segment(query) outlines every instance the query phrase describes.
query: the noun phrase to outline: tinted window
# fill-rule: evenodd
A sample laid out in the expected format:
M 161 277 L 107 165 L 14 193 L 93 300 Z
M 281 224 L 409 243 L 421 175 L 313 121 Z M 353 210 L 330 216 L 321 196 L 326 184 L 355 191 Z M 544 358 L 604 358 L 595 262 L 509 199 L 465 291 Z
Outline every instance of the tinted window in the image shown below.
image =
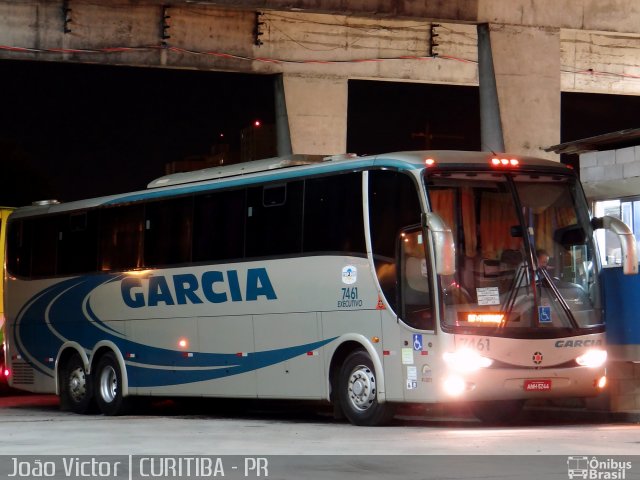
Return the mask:
M 366 249 L 365 244 L 362 205 L 362 173 L 357 173 L 346 174 L 307 180 L 305 184 L 304 227 L 304 237 L 303 252 L 337 252 L 364 253 Z
M 193 197 L 187 197 L 147 203 L 145 210 L 145 266 L 158 266 L 185 263 L 191 261 L 191 246 L 193 219 Z
M 246 253 L 247 257 L 258 257 L 262 256 L 295 254 L 301 252 L 302 236 L 302 216 L 303 182 L 299 181 L 274 186 L 254 187 L 247 190 L 247 220 Z
M 57 241 L 59 234 L 59 230 L 58 226 L 62 219 L 56 216 L 39 218 L 26 221 L 27 229 L 31 228 L 31 277 L 48 276 L 55 275 L 56 271 L 57 255 Z
M 10 223 L 7 233 L 7 267 L 9 272 L 14 275 L 26 277 L 30 276 L 31 256 L 31 227 L 22 220 L 17 220 Z
M 124 206 L 105 209 L 100 212 L 100 231 L 99 235 L 100 247 L 100 255 L 99 266 L 101 271 L 124 270 L 142 267 L 142 252 L 144 213 L 144 207 L 140 205 Z
M 225 260 L 242 258 L 244 254 L 245 206 L 245 190 L 236 190 L 212 193 L 195 197 L 194 212 L 193 261 L 204 261 Z
M 57 270 L 58 274 L 70 274 L 92 272 L 96 270 L 97 266 L 97 216 L 96 212 L 77 212 L 62 218 L 60 225 L 58 239 L 58 265 Z

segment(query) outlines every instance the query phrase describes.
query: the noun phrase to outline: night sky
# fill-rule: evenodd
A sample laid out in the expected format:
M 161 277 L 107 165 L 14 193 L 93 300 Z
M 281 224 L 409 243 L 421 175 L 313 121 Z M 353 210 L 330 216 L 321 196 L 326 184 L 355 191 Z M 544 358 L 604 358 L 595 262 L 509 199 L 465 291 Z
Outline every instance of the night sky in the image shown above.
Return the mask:
M 38 199 L 53 198 L 66 201 L 145 188 L 149 181 L 164 174 L 164 164 L 190 156 L 207 154 L 224 132 L 226 142 L 236 151 L 239 147 L 240 130 L 258 119 L 267 124 L 274 122 L 273 76 L 266 76 L 196 71 L 1 60 L 0 65 L 0 83 L 3 98 L 0 119 L 0 205 L 22 205 Z M 478 88 L 469 87 L 366 81 L 349 81 L 349 95 L 347 151 L 360 154 L 429 148 L 475 150 L 480 148 Z M 640 105 L 640 97 L 563 93 L 562 98 L 562 142 L 640 126 L 634 115 Z

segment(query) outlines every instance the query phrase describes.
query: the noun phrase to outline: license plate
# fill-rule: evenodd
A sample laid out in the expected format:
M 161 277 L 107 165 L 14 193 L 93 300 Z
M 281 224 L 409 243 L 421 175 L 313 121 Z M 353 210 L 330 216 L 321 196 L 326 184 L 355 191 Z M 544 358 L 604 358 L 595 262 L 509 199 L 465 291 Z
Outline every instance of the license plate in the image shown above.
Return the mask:
M 525 380 L 524 385 L 524 391 L 546 391 L 551 390 L 551 379 L 538 379 L 536 380 Z

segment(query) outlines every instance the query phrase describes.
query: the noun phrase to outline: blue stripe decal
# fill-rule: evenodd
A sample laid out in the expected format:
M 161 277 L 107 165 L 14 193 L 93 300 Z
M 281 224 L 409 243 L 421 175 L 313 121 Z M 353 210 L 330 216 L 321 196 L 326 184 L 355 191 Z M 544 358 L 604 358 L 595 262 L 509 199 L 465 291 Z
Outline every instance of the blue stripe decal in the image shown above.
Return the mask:
M 328 173 L 347 172 L 377 166 L 393 168 L 400 170 L 413 170 L 417 168 L 415 163 L 400 160 L 386 159 L 382 162 L 372 159 L 352 161 L 346 165 L 342 165 L 338 162 L 334 163 L 330 162 L 316 166 L 312 169 L 301 167 L 280 169 L 271 174 L 258 176 L 240 175 L 227 180 L 222 179 L 218 180 L 214 179 L 202 181 L 188 186 L 176 187 L 169 186 L 130 194 L 105 202 L 101 205 L 111 205 L 136 201 L 162 198 L 169 196 L 191 194 L 225 188 L 232 188 L 242 186 L 248 186 L 265 182 L 291 180 L 312 175 L 320 175 Z
M 65 280 L 40 292 L 27 302 L 17 317 L 14 337 L 20 353 L 35 369 L 48 376 L 53 377 L 53 365 L 48 360 L 53 352 L 58 352 L 64 341 L 75 341 L 90 353 L 98 341 L 107 340 L 113 342 L 121 352 L 136 352 L 136 358 L 126 362 L 130 387 L 147 387 L 183 384 L 231 376 L 262 368 L 288 360 L 324 346 L 333 341 L 336 337 L 307 344 L 260 352 L 249 352 L 244 356 L 207 352 L 193 352 L 193 356 L 188 357 L 181 351 L 154 347 L 134 342 L 98 318 L 90 307 L 89 298 L 92 291 L 101 285 L 117 280 L 122 275 L 96 275 Z

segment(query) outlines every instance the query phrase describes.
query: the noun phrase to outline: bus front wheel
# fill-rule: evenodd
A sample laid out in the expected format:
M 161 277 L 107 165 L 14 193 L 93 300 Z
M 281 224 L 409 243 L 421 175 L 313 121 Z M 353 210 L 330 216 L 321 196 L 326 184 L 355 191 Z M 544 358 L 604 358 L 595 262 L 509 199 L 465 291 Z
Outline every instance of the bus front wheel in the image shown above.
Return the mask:
M 125 414 L 129 412 L 131 404 L 131 398 L 122 396 L 122 376 L 119 364 L 114 354 L 110 352 L 102 356 L 98 362 L 95 371 L 95 395 L 98 406 L 101 412 L 105 415 L 112 416 Z
M 61 384 L 60 393 L 60 405 L 62 410 L 71 411 L 75 413 L 82 414 L 91 413 L 94 408 L 93 394 L 90 376 L 87 374 L 84 363 L 79 355 L 75 352 L 67 361 L 60 373 L 60 380 Z
M 357 350 L 347 356 L 340 370 L 339 379 L 339 401 L 343 413 L 352 424 L 363 426 L 372 426 L 386 424 L 393 416 L 393 410 L 391 405 L 387 403 L 382 404 L 378 402 L 377 397 L 378 390 L 375 370 L 370 356 L 364 350 Z

